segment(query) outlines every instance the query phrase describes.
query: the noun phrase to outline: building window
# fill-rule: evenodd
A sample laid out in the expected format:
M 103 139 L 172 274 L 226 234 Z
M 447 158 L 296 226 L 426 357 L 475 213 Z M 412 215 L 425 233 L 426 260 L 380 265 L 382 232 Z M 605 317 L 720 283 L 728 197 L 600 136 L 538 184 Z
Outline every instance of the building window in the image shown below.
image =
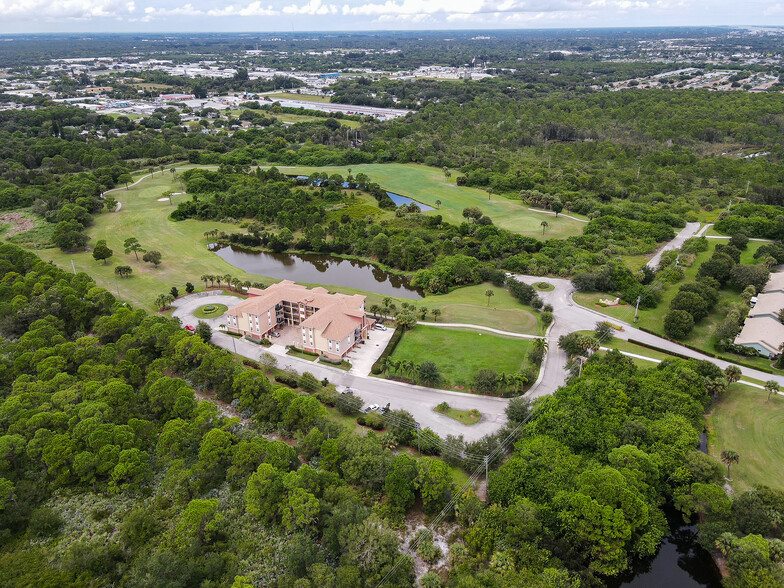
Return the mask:
M 328 340 L 328 348 L 331 353 L 333 346 L 333 342 L 330 338 L 330 340 Z
M 339 353 L 340 353 L 340 342 L 338 341 L 336 341 L 336 352 Z

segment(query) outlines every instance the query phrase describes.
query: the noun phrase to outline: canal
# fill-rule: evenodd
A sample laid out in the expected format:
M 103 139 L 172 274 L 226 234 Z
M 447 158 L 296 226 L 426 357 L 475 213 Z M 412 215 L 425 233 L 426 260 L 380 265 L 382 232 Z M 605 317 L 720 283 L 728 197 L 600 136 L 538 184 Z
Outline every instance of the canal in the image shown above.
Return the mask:
M 416 300 L 423 297 L 423 293 L 410 285 L 408 278 L 389 273 L 367 262 L 339 258 L 327 255 L 260 252 L 245 249 L 235 246 L 226 246 L 214 244 L 208 248 L 230 264 L 247 272 L 277 279 L 289 279 L 297 282 L 314 283 L 335 286 L 345 286 L 378 294 Z

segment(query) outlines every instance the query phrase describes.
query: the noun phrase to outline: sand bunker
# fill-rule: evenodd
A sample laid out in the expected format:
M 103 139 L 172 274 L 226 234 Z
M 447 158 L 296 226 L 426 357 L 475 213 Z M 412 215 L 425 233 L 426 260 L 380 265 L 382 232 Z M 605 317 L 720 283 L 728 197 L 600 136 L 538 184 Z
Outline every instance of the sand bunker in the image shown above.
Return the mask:
M 160 202 L 165 201 L 169 201 L 169 197 L 161 197 L 163 198 L 159 198 L 156 200 Z

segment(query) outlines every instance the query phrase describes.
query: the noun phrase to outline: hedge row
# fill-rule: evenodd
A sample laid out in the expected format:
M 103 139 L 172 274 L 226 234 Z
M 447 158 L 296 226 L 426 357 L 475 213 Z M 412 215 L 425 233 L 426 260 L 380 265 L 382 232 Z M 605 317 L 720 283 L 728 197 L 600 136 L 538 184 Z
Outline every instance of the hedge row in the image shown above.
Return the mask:
M 298 379 L 296 375 L 292 376 L 284 372 L 276 375 L 275 378 L 276 381 L 290 387 L 290 388 L 295 389 L 298 387 Z
M 401 326 L 397 326 L 387 346 L 371 368 L 371 372 L 373 375 L 377 375 L 383 372 L 382 366 L 384 361 L 393 353 L 403 334 L 403 330 Z

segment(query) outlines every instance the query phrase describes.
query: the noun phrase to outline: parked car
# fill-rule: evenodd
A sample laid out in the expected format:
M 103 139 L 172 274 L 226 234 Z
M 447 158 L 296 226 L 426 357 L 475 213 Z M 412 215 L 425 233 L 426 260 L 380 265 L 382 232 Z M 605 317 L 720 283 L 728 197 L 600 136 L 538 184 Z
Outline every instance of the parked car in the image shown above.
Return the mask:
M 372 404 L 365 408 L 363 412 L 367 414 L 368 413 L 372 411 L 376 411 L 380 408 L 379 405 L 375 404 Z
M 387 330 L 387 327 L 385 325 L 381 324 L 376 324 L 375 327 L 376 330 L 385 331 Z
M 193 325 L 187 324 L 189 325 L 185 325 L 185 329 L 188 331 L 193 332 L 195 331 L 195 327 Z
M 281 336 L 279 332 L 275 331 L 274 331 L 269 335 L 275 338 L 279 338 Z
M 505 272 L 505 277 L 507 277 L 508 278 L 513 276 L 514 275 L 510 272 Z
M 345 388 L 341 393 L 341 394 L 348 395 L 353 395 L 354 393 L 354 391 L 353 390 L 349 388 Z

